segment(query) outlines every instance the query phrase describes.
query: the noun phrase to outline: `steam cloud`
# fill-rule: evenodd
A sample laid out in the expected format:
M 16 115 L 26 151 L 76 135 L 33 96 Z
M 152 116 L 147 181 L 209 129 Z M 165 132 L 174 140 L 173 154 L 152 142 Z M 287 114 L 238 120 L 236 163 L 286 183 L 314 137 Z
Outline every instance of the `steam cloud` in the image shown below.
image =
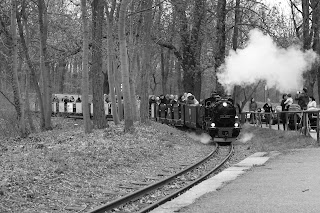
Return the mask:
M 245 143 L 251 140 L 252 139 L 254 135 L 251 133 L 244 133 L 239 140 L 240 142 Z
M 211 136 L 205 133 L 200 134 L 202 135 L 197 135 L 194 133 L 188 133 L 189 138 L 190 137 L 196 141 L 198 141 L 204 144 L 208 144 L 211 140 Z
M 277 89 L 281 92 L 288 92 L 301 89 L 303 85 L 303 81 L 302 76 L 303 72 L 307 71 L 317 59 L 317 55 L 314 51 L 310 50 L 304 52 L 297 46 L 291 46 L 286 49 L 279 47 L 275 44 L 270 36 L 263 34 L 260 30 L 255 29 L 250 31 L 249 36 L 249 40 L 246 47 L 243 49 L 238 49 L 237 51 L 231 50 L 223 65 L 219 69 L 218 77 L 220 82 L 228 92 L 231 92 L 234 85 L 247 86 L 256 83 L 260 80 L 264 80 L 269 88 L 276 86 Z

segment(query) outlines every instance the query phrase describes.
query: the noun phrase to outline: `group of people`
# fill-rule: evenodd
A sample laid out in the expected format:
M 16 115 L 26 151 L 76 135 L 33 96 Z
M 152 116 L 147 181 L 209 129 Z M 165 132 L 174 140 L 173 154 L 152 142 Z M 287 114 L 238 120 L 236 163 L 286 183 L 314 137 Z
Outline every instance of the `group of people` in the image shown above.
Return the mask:
M 298 102 L 299 107 L 300 105 L 301 110 L 311 110 L 317 108 L 317 105 L 314 97 L 312 96 L 308 96 L 308 93 L 307 88 L 303 88 L 302 92 L 298 91 L 295 98 Z M 293 99 L 291 95 L 292 94 L 283 94 L 283 99 L 281 102 L 282 111 L 289 111 L 290 106 L 293 104 Z M 287 123 L 285 114 L 283 112 L 281 116 L 281 118 L 283 122 L 283 127 L 285 130 L 285 124 Z
M 295 99 L 302 110 L 309 110 L 313 109 L 317 107 L 315 99 L 313 96 L 308 96 L 308 93 L 307 88 L 303 88 L 302 92 L 297 92 Z M 291 94 L 283 94 L 281 103 L 280 103 L 282 111 L 282 112 L 289 111 L 290 107 L 294 102 L 294 100 Z M 253 97 L 249 105 L 249 111 L 254 112 L 260 111 L 257 104 Z M 273 110 L 271 102 L 269 98 L 268 98 L 266 103 L 263 106 L 264 112 L 273 112 Z M 281 114 L 281 119 L 283 123 L 283 128 L 285 129 L 286 124 L 286 122 L 287 124 L 285 112 Z M 251 117 L 251 123 L 252 123 L 256 121 L 256 114 L 252 113 L 250 119 Z M 270 114 L 266 114 L 266 122 L 268 125 L 270 118 Z
M 189 93 L 185 93 L 181 95 L 180 96 L 171 94 L 157 96 L 151 95 L 149 99 L 149 104 L 155 103 L 162 104 L 170 104 L 183 103 L 193 105 L 199 105 L 199 101 L 197 100 L 193 94 Z
M 62 98 L 61 101 L 62 102 L 66 103 L 64 104 L 76 102 L 81 102 L 81 99 L 79 95 L 77 99 L 74 98 L 74 96 L 70 96 L 70 98 L 67 96 L 66 96 Z M 53 98 L 53 102 L 55 102 L 59 103 L 60 101 L 60 99 L 55 95 Z

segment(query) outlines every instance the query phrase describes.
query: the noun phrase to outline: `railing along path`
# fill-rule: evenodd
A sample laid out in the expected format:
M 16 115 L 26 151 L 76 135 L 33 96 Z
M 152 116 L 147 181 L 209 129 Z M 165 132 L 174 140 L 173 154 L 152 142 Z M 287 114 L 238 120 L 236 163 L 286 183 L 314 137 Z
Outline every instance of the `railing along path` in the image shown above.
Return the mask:
M 293 130 L 298 131 L 305 135 L 309 135 L 311 129 L 316 130 L 316 136 L 318 144 L 320 143 L 319 129 L 320 125 L 320 109 L 314 109 L 310 110 L 294 111 L 270 112 L 257 112 L 247 111 L 241 113 L 241 122 L 244 123 L 250 120 L 256 126 L 262 127 L 264 122 L 271 130 L 274 120 L 277 124 L 278 130 L 283 130 L 279 127 L 284 123 L 285 131 Z M 284 117 L 284 122 L 283 120 L 281 117 Z

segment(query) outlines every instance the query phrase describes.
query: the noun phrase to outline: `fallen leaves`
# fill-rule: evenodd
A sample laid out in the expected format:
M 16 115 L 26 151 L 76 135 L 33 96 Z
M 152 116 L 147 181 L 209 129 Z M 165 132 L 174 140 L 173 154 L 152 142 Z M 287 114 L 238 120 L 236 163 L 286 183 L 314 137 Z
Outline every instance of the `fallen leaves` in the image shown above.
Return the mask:
M 54 126 L 59 127 L 53 130 L 30 135 L 27 139 L 15 138 L 9 138 L 0 141 L 0 204 L 0 212 L 6 212 L 10 211 L 17 212 L 78 212 L 112 200 L 128 192 L 133 189 L 119 188 L 118 186 L 127 186 L 127 188 L 138 188 L 143 186 L 135 184 L 144 181 L 146 176 L 153 177 L 163 169 L 182 164 L 189 164 L 197 158 L 207 155 L 210 151 L 207 146 L 196 143 L 183 132 L 162 124 L 151 122 L 150 126 L 135 124 L 135 131 L 128 133 L 123 133 L 123 124 L 116 126 L 109 122 L 109 127 L 103 130 L 96 130 L 91 134 L 87 135 L 83 133 L 81 122 L 64 119 L 58 117 L 53 119 Z M 149 179 L 148 181 L 157 181 Z

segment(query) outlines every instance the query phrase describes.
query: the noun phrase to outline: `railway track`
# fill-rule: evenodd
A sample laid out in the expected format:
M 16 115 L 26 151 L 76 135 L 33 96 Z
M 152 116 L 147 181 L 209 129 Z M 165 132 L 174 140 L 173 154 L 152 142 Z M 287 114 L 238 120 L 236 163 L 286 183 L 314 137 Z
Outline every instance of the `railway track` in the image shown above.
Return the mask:
M 137 212 L 142 213 L 147 212 L 168 201 L 182 193 L 205 179 L 212 174 L 216 173 L 228 160 L 232 155 L 234 151 L 233 145 L 223 147 L 216 145 L 213 151 L 209 155 L 192 165 L 168 177 L 153 183 L 143 188 L 128 194 L 109 203 L 97 207 L 86 212 L 89 213 L 119 212 Z

